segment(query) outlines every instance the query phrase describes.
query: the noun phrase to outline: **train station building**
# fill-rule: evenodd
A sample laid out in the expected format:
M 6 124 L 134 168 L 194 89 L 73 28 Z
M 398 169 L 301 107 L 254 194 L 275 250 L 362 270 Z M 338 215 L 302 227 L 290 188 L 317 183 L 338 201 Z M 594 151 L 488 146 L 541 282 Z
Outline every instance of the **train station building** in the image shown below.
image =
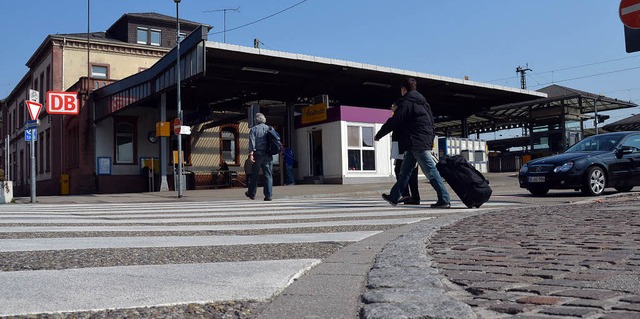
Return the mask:
M 391 114 L 389 107 L 400 95 L 400 83 L 406 77 L 413 77 L 432 107 L 438 136 L 476 139 L 481 133 L 520 127 L 530 134 L 525 137 L 502 143 L 486 143 L 488 149 L 506 153 L 514 146 L 524 147 L 531 157 L 560 151 L 585 135 L 584 122 L 593 118 L 593 112 L 638 106 L 631 103 L 555 85 L 537 91 L 533 91 L 355 62 L 208 41 L 207 35 L 211 27 L 180 19 L 184 35 L 179 52 L 175 46 L 175 18 L 156 14 L 125 14 L 105 33 L 49 36 L 27 63 L 30 70 L 13 92 L 2 102 L 3 135 L 8 142 L 2 144 L 3 163 L 15 185 L 16 197 L 28 194 L 28 148 L 23 139 L 24 105 L 30 89 L 78 92 L 81 108 L 78 116 L 41 114 L 40 136 L 36 143 L 38 195 L 133 192 L 175 189 L 178 137 L 182 145 L 186 189 L 242 186 L 244 182 L 244 164 L 247 158 L 248 135 L 255 113 L 262 112 L 296 156 L 295 177 L 297 183 L 365 183 L 394 180 L 389 135 L 378 143 L 372 137 Z M 281 157 L 274 158 L 275 185 L 284 181 Z M 180 125 L 190 128 L 190 134 L 173 134 L 175 118 L 182 118 Z M 180 56 L 179 95 L 176 62 Z

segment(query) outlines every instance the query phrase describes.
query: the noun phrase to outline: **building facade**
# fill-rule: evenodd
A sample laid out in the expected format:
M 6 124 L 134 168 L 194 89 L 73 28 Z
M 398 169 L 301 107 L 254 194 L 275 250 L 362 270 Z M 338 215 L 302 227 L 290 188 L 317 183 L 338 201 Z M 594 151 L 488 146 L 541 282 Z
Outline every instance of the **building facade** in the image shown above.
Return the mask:
M 29 100 L 29 90 L 38 91 L 39 102 L 46 106 L 46 91 L 76 91 L 82 107 L 78 116 L 48 114 L 43 110 L 39 115 L 40 124 L 35 145 L 37 195 L 58 195 L 64 191 L 65 181 L 82 171 L 94 171 L 94 141 L 92 111 L 85 106 L 89 93 L 96 89 L 151 67 L 176 44 L 176 18 L 153 13 L 139 14 L 125 14 L 105 32 L 48 35 L 26 63 L 29 70 L 8 96 L 3 100 L 2 115 L 2 133 L 5 142 L 0 145 L 2 159 L 9 178 L 14 181 L 14 195 L 27 196 L 30 190 L 30 148 L 25 139 L 24 127 L 25 121 L 30 120 L 25 101 Z M 82 178 L 71 184 L 68 191 L 76 194 L 97 192 L 96 178 Z M 201 25 L 190 21 L 181 20 L 181 30 L 186 35 Z

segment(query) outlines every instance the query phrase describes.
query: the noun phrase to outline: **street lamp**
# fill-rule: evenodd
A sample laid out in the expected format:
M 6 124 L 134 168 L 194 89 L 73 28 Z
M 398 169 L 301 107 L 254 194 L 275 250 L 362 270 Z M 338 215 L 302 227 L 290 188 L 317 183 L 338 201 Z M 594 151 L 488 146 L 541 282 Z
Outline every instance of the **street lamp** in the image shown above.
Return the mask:
M 181 75 L 180 64 L 180 35 L 179 12 L 179 4 L 182 0 L 173 0 L 176 4 L 176 53 L 177 54 L 176 63 L 177 95 L 177 115 L 181 126 L 183 118 L 181 107 L 181 90 L 180 79 Z M 182 181 L 183 174 L 182 169 L 183 158 L 182 149 L 182 141 L 181 134 L 177 134 L 178 160 L 178 167 L 177 172 L 178 176 L 177 181 L 178 198 L 183 198 Z

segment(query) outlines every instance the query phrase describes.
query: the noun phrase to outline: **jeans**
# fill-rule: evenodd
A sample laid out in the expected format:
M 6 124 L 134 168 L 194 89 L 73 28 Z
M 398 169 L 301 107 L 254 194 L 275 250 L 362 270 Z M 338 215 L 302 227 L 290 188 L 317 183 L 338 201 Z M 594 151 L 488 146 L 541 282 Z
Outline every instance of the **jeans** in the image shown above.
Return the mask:
M 257 187 L 260 168 L 264 174 L 263 193 L 266 198 L 272 198 L 272 184 L 273 186 L 272 167 L 273 157 L 261 151 L 256 151 L 258 152 L 254 152 L 254 159 L 255 161 L 252 166 L 252 171 L 249 184 L 248 190 L 248 194 L 252 197 L 256 196 L 257 191 Z
M 429 150 L 409 150 L 404 153 L 404 159 L 400 170 L 400 174 L 389 195 L 390 199 L 397 203 L 400 198 L 402 192 L 408 184 L 412 172 L 417 162 L 437 194 L 438 203 L 450 203 L 450 197 L 445 187 L 444 182 L 437 169 L 436 168 L 436 164 Z
M 404 198 L 404 196 L 410 196 L 412 201 L 419 202 L 420 200 L 419 188 L 417 174 L 418 176 L 418 171 L 417 166 L 412 170 L 411 176 L 408 183 L 408 187 L 405 187 L 401 194 Z M 394 171 L 396 175 L 396 180 L 398 180 L 400 175 L 401 168 L 403 160 L 399 159 L 395 159 Z

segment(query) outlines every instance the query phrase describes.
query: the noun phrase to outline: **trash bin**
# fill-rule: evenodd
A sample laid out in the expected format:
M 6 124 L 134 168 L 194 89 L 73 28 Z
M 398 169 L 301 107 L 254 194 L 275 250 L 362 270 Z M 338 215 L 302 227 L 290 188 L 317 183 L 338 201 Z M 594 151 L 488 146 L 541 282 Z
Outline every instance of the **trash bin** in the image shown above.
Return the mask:
M 70 193 L 70 183 L 69 185 L 70 179 L 70 175 L 68 174 L 61 174 L 61 189 L 60 191 L 61 195 L 69 195 Z
M 195 173 L 192 171 L 185 170 L 183 173 L 185 177 L 184 177 L 183 181 L 185 181 L 187 191 L 188 190 L 195 190 Z

